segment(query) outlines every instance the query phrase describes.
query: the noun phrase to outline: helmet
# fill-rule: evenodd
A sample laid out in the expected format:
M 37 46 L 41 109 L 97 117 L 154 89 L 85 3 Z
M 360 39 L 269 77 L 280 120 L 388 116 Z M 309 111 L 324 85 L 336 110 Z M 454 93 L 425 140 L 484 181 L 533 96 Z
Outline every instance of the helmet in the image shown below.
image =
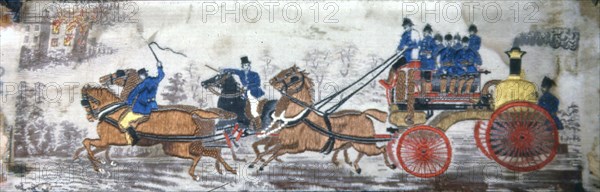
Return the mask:
M 465 43 L 467 43 L 469 40 L 469 38 L 465 36 L 462 38 L 462 42 Z
M 478 31 L 477 27 L 473 24 L 471 24 L 468 29 L 469 32 L 473 32 L 477 33 Z
M 146 75 L 147 75 L 147 70 L 145 68 L 141 68 L 143 69 L 140 69 L 137 71 L 138 75 L 143 75 L 141 74 Z
M 431 25 L 428 24 L 424 27 L 423 32 L 432 32 L 432 30 Z
M 441 41 L 444 39 L 442 37 L 439 33 L 434 35 L 434 40 L 442 42 Z
M 403 21 L 402 25 L 403 27 L 407 25 L 409 26 L 413 26 L 414 25 L 412 21 L 408 18 L 404 18 Z
M 453 36 L 450 34 L 446 34 L 444 37 L 445 40 L 448 41 L 452 40 Z
M 542 83 L 541 87 L 546 88 L 551 88 L 551 87 L 556 85 L 554 81 L 551 79 L 545 76 L 542 82 Z
M 117 73 L 115 73 L 117 78 L 121 77 L 126 75 L 125 71 L 120 69 L 115 72 Z
M 460 41 L 461 40 L 461 36 L 457 33 L 454 37 L 455 40 L 459 40 Z

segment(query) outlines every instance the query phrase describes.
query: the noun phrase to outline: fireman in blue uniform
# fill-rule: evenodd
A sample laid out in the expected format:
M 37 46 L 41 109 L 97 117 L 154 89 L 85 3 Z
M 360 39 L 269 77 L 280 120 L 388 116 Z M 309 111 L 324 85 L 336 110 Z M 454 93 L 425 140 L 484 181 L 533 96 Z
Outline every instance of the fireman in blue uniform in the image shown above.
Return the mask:
M 480 55 L 479 52 L 478 52 L 481 46 L 481 39 L 477 34 L 478 30 L 476 26 L 472 24 L 473 25 L 470 25 L 468 30 L 470 35 L 469 36 L 469 40 L 468 44 L 470 49 L 474 51 L 476 53 L 475 64 L 480 65 L 482 64 L 482 60 Z
M 475 60 L 477 56 L 476 52 L 469 48 L 468 41 L 469 43 L 469 37 L 463 37 L 462 41 L 463 49 L 457 50 L 455 58 L 455 67 L 457 74 L 460 78 L 458 86 L 458 91 L 457 89 L 458 94 L 463 94 L 462 88 L 465 87 L 465 92 L 471 92 L 471 88 L 474 81 L 475 76 L 478 75 L 478 68 L 475 63 Z
M 453 48 L 456 50 L 458 50 L 462 48 L 463 47 L 461 41 L 461 37 L 458 33 L 454 35 L 454 43 Z
M 440 49 L 439 50 L 437 54 L 437 59 L 439 64 L 441 65 L 438 70 L 438 74 L 440 75 L 440 92 L 442 93 L 446 93 L 447 89 L 447 85 L 448 77 L 453 77 L 453 67 L 454 63 L 453 62 L 455 51 L 453 47 L 454 43 L 452 39 L 452 35 L 451 34 L 447 34 L 444 38 L 444 47 Z
M 241 58 L 241 65 L 242 69 L 222 69 L 221 71 L 224 73 L 230 73 L 238 76 L 244 89 L 247 90 L 246 95 L 245 95 L 248 99 L 251 105 L 251 114 L 255 117 L 260 116 L 257 110 L 258 106 L 258 100 L 265 94 L 261 87 L 261 83 L 259 74 L 257 72 L 251 71 L 251 63 L 246 55 Z
M 550 91 L 551 88 L 556 85 L 554 81 L 548 77 L 544 77 L 541 87 L 543 95 L 538 99 L 538 105 L 545 109 L 552 117 L 556 125 L 558 130 L 563 130 L 563 126 L 561 121 L 560 120 L 557 116 L 558 106 L 559 108 L 559 102 L 558 98 L 553 95 Z
M 157 91 L 159 84 L 165 76 L 163 69 L 162 62 L 157 62 L 158 76 L 154 77 L 148 77 L 147 70 L 144 68 L 138 70 L 138 74 L 142 81 L 132 90 L 127 99 L 126 104 L 131 106 L 131 111 L 128 111 L 119 123 L 122 129 L 126 129 L 127 133 L 126 138 L 131 145 L 135 145 L 139 140 L 139 139 L 134 129 L 137 125 L 148 120 L 151 111 L 158 109 L 156 98 Z
M 432 35 L 432 28 L 428 23 L 423 30 L 424 37 L 420 43 L 419 55 L 419 59 L 421 62 L 420 70 L 421 72 L 421 76 L 425 81 L 421 81 L 421 89 L 422 93 L 427 93 L 431 92 L 432 88 L 431 82 L 432 72 L 436 70 L 436 64 L 434 52 L 436 47 L 434 38 Z
M 419 42 L 420 38 L 418 32 L 412 28 L 414 25 L 410 19 L 406 18 L 404 18 L 402 25 L 405 31 L 403 33 L 401 37 L 401 39 L 397 48 L 397 51 L 400 52 L 404 50 L 404 55 L 408 62 L 419 59 L 418 58 L 418 54 Z

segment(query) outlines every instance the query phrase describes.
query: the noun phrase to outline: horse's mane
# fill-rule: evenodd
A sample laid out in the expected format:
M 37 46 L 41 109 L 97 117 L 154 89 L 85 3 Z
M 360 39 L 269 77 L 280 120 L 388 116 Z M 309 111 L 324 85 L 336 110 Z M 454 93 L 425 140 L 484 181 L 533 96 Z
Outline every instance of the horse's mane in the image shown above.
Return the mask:
M 88 84 L 83 87 L 81 92 L 83 93 L 92 94 L 96 97 L 108 97 L 108 99 L 113 99 L 117 101 L 120 100 L 120 99 L 117 94 L 110 89 L 106 87 L 101 86 L 93 85 Z
M 312 79 L 312 78 L 309 77 L 309 73 L 304 71 L 300 71 L 304 76 L 304 83 L 306 87 L 305 89 L 309 90 L 310 99 L 311 103 L 314 103 L 315 95 L 314 83 Z

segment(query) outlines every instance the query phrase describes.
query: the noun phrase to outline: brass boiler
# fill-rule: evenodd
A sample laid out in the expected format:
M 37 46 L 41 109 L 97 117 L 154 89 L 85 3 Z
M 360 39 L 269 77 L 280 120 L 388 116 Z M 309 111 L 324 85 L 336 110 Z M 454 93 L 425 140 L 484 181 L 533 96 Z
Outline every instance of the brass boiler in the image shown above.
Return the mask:
M 536 103 L 538 96 L 537 90 L 535 84 L 524 79 L 524 73 L 521 68 L 521 58 L 526 52 L 522 51 L 517 47 L 513 47 L 510 51 L 504 52 L 509 56 L 510 60 L 510 74 L 508 78 L 499 83 L 496 87 L 494 95 L 494 103 L 492 107 L 496 109 L 502 106 L 507 103 L 514 101 L 524 101 Z

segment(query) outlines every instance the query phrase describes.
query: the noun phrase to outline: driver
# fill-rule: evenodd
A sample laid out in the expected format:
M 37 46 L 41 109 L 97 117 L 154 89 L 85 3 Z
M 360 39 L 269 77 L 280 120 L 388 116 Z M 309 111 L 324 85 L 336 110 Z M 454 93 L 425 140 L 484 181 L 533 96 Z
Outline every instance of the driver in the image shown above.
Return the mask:
M 247 91 L 245 95 L 249 100 L 251 108 L 251 114 L 255 117 L 259 117 L 258 106 L 258 102 L 260 98 L 265 94 L 261 87 L 260 77 L 258 73 L 251 70 L 251 63 L 246 55 L 241 58 L 241 69 L 234 69 L 230 68 L 226 69 L 221 69 L 220 73 L 230 73 L 238 76 L 244 89 Z
M 119 121 L 120 128 L 127 130 L 126 138 L 129 144 L 134 145 L 140 140 L 136 133 L 134 128 L 139 124 L 148 120 L 151 111 L 158 109 L 156 101 L 157 88 L 165 75 L 163 68 L 162 63 L 158 61 L 157 65 L 158 73 L 158 77 L 148 77 L 147 70 L 144 68 L 138 70 L 138 74 L 142 81 L 132 90 L 127 99 L 126 103 L 131 107 L 131 111 L 126 112 L 125 116 Z

